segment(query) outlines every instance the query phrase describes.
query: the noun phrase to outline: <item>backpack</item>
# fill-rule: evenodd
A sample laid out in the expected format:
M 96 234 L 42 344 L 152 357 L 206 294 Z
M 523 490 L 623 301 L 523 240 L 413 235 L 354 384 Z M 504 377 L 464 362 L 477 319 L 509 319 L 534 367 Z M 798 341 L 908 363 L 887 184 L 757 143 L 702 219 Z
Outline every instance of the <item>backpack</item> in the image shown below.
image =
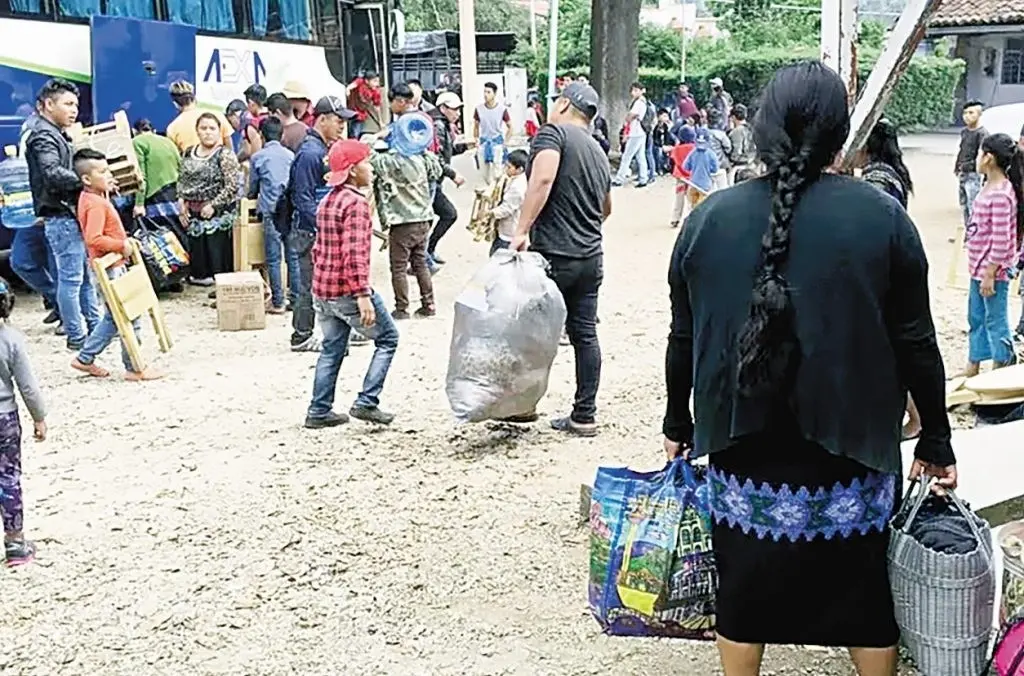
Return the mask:
M 646 110 L 641 122 L 641 126 L 646 134 L 650 134 L 654 127 L 657 117 L 657 110 L 650 101 L 646 101 Z

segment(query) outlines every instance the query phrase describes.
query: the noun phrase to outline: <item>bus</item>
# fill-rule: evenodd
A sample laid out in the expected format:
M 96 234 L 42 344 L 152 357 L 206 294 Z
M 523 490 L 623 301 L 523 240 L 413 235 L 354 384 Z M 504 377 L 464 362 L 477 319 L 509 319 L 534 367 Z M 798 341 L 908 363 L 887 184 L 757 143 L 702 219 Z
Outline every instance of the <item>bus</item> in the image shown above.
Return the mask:
M 32 112 L 37 91 L 49 77 L 64 77 L 80 87 L 80 121 L 86 125 L 107 121 L 119 110 L 125 110 L 132 122 L 145 116 L 160 130 L 176 115 L 167 92 L 170 83 L 183 79 L 195 83 L 199 106 L 222 111 L 250 85 L 259 83 L 271 93 L 298 82 L 314 101 L 325 94 L 345 96 L 346 84 L 357 76 L 374 71 L 388 87 L 391 51 L 404 43 L 404 16 L 394 0 L 49 0 L 0 0 L 0 147 L 16 143 L 19 123 Z

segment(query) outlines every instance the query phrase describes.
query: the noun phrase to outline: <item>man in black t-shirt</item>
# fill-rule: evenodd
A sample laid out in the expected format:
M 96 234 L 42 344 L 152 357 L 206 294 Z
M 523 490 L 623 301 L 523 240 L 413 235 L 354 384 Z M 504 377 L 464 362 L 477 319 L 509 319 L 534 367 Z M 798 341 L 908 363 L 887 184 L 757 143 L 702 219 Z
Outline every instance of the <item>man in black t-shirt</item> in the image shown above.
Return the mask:
M 577 386 L 572 415 L 552 420 L 554 429 L 584 436 L 596 435 L 596 396 L 600 380 L 601 354 L 596 330 L 598 293 L 603 277 L 602 224 L 611 212 L 610 190 L 611 177 L 608 159 L 591 132 L 591 124 L 598 112 L 599 100 L 597 92 L 588 84 L 575 82 L 568 85 L 550 108 L 547 122 L 533 139 L 527 172 L 528 184 L 516 235 L 510 247 L 515 250 L 531 249 L 543 255 L 551 265 L 550 273 L 564 297 L 567 309 L 566 329 L 575 353 Z

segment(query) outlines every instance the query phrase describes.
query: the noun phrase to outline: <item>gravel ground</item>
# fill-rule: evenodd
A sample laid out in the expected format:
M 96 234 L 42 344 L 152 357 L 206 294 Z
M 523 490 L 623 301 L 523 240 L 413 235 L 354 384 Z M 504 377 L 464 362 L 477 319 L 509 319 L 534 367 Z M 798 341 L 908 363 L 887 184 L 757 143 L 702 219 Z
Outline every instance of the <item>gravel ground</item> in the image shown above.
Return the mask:
M 271 317 L 265 332 L 219 333 L 204 295 L 194 290 L 165 304 L 175 349 L 159 356 L 147 326 L 144 349 L 170 377 L 143 385 L 76 378 L 61 341 L 45 331 L 36 299 L 23 298 L 14 322 L 29 335 L 34 361 L 51 405 L 49 441 L 25 444 L 26 528 L 41 546 L 37 564 L 0 575 L 5 618 L 0 625 L 0 674 L 25 675 L 156 676 L 166 674 L 326 675 L 347 674 L 718 674 L 716 655 L 711 645 L 602 637 L 585 601 L 586 533 L 577 526 L 578 488 L 602 463 L 652 467 L 662 462 L 659 433 L 663 402 L 663 352 L 668 320 L 665 264 L 676 234 L 666 226 L 673 188 L 665 179 L 644 192 L 619 188 L 609 224 L 600 331 L 604 356 L 599 438 L 587 440 L 561 437 L 542 424 L 523 429 L 493 424 L 457 427 L 451 422 L 443 389 L 454 297 L 486 254 L 485 245 L 473 243 L 461 220 L 440 246 L 449 264 L 436 278 L 438 318 L 405 323 L 382 403 L 399 415 L 390 430 L 376 430 L 359 423 L 314 433 L 300 427 L 309 396 L 315 357 L 287 351 L 287 317 Z M 931 251 L 936 282 L 944 281 L 956 211 L 951 158 L 916 150 L 909 160 L 920 190 L 912 208 Z M 764 674 L 844 675 L 852 672 L 841 650 L 770 649 Z M 964 293 L 936 288 L 933 303 L 951 369 L 958 366 L 964 343 Z M 559 353 L 541 414 L 566 413 L 573 389 L 573 355 Z M 345 362 L 337 393 L 343 411 L 357 391 L 372 349 L 360 347 Z M 391 299 L 384 254 L 375 256 L 375 284 Z M 468 214 L 471 193 L 465 188 L 454 195 L 462 215 Z M 120 364 L 113 349 L 102 358 L 111 368 Z

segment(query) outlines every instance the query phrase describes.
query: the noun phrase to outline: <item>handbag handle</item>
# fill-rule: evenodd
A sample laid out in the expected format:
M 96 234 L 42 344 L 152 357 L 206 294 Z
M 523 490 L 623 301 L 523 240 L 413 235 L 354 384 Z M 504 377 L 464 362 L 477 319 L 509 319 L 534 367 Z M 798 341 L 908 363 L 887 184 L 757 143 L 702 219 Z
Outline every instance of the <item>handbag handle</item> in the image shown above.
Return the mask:
M 930 477 L 923 483 L 919 478 L 912 480 L 907 492 L 903 508 L 909 503 L 911 507 L 903 526 L 907 531 L 930 493 L 930 487 L 934 481 L 934 477 Z M 992 552 L 983 547 L 984 539 L 973 514 L 951 488 L 946 488 L 946 496 L 954 506 L 965 519 L 981 550 L 983 550 L 990 563 L 992 559 Z M 919 489 L 916 496 L 911 500 L 915 487 Z

